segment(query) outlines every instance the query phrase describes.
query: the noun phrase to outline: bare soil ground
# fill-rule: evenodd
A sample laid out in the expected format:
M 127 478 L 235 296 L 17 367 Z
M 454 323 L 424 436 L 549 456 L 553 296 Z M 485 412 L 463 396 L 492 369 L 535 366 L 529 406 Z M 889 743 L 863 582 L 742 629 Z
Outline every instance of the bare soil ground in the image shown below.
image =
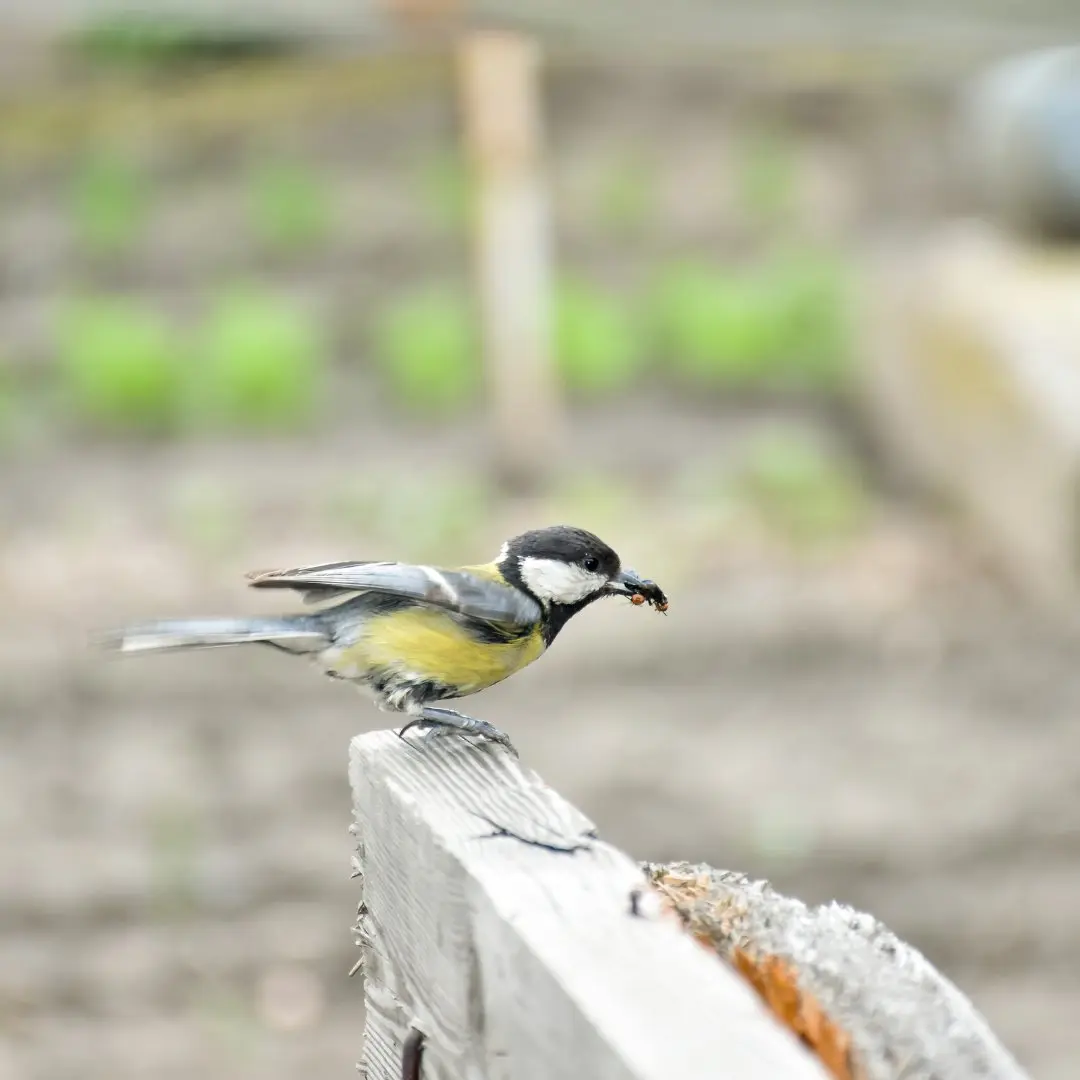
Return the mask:
M 695 858 L 765 876 L 808 901 L 838 898 L 872 910 L 955 978 L 1039 1080 L 1073 1080 L 1080 1042 L 1074 1019 L 1080 1002 L 1080 695 L 1074 639 L 1037 624 L 984 572 L 981 554 L 948 525 L 880 494 L 867 529 L 831 554 L 796 553 L 724 526 L 706 496 L 683 491 L 685 465 L 723 459 L 756 414 L 649 398 L 575 416 L 567 460 L 594 485 L 573 498 L 498 504 L 462 535 L 433 537 L 412 501 L 373 530 L 348 492 L 377 474 L 388 492 L 412 483 L 458 483 L 482 462 L 483 446 L 467 424 L 432 430 L 394 415 L 377 399 L 346 393 L 332 428 L 315 439 L 124 448 L 52 437 L 0 465 L 0 1080 L 349 1076 L 361 1048 L 361 986 L 345 977 L 353 962 L 347 740 L 388 720 L 347 689 L 270 653 L 235 651 L 109 664 L 85 649 L 89 632 L 122 620 L 199 611 L 260 610 L 240 578 L 249 568 L 343 556 L 481 558 L 514 529 L 569 516 L 610 535 L 628 560 L 669 588 L 673 613 L 664 621 L 615 603 L 586 613 L 536 667 L 469 704 L 513 733 L 525 761 L 593 817 L 603 835 L 643 859 Z M 309 265 L 272 266 L 251 255 L 233 235 L 237 178 L 229 147 L 207 151 L 179 169 L 142 248 L 109 284 L 186 313 L 205 282 L 225 273 L 254 274 L 314 305 L 321 318 L 362 326 L 375 296 L 427 277 L 464 271 L 463 248 L 413 200 L 416 169 L 453 135 L 452 112 L 444 100 L 294 135 L 302 154 L 319 145 L 345 192 L 340 246 Z M 575 271 L 617 283 L 651 273 L 659 254 L 731 251 L 746 239 L 731 197 L 731 110 L 721 89 L 640 71 L 551 89 L 549 104 L 560 260 Z M 859 137 L 829 131 L 803 147 L 805 218 L 834 240 L 881 221 L 897 225 L 942 181 L 928 124 L 878 124 L 867 109 Z M 56 213 L 56 191 L 37 181 L 10 195 L 3 225 L 0 323 L 6 356 L 45 365 L 51 312 L 65 290 L 86 274 Z M 658 205 L 644 240 L 631 241 L 597 227 L 595 188 L 646 150 L 661 166 Z M 344 360 L 363 360 L 363 333 L 337 334 Z M 630 478 L 630 498 L 606 502 L 605 476 Z
M 361 986 L 345 977 L 352 962 L 346 750 L 349 737 L 387 722 L 351 691 L 275 654 L 239 651 L 105 663 L 85 650 L 86 634 L 117 619 L 195 610 L 255 610 L 239 579 L 240 570 L 289 558 L 371 551 L 302 509 L 314 475 L 333 480 L 347 440 L 276 457 L 233 446 L 194 455 L 134 455 L 109 449 L 14 467 L 5 477 L 8 518 L 0 558 L 4 596 L 0 644 L 0 1078 L 126 1077 L 347 1075 L 361 1047 Z M 951 528 L 880 499 L 869 529 L 835 554 L 809 558 L 694 537 L 654 512 L 662 479 L 618 536 L 672 590 L 672 615 L 665 621 L 613 603 L 583 615 L 539 665 L 469 704 L 513 732 L 525 760 L 594 818 L 603 835 L 641 858 L 694 858 L 764 876 L 811 902 L 836 897 L 874 911 L 954 977 L 1039 1080 L 1074 1076 L 1080 945 L 1080 753 L 1075 643 L 1027 620 Z M 242 502 L 246 530 L 220 554 L 192 548 L 161 522 L 170 491 L 214 477 Z M 574 425 L 579 445 L 614 436 L 633 417 L 597 414 Z M 514 522 L 548 510 L 524 503 L 504 508 L 481 528 L 483 543 Z M 671 413 L 642 431 L 721 430 Z M 417 451 L 388 429 L 379 438 L 405 462 Z

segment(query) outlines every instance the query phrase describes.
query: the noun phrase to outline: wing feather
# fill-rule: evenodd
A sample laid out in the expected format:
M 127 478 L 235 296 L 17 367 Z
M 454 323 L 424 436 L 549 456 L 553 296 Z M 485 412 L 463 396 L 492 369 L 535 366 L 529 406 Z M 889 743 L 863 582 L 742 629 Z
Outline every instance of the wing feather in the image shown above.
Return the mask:
M 539 604 L 520 590 L 463 570 L 443 570 L 434 567 L 393 562 L 339 562 L 282 570 L 261 571 L 248 575 L 250 586 L 256 588 L 289 588 L 303 592 L 306 602 L 317 602 L 348 593 L 374 592 L 397 596 L 456 612 L 470 618 L 505 625 L 527 626 L 536 621 L 542 613 Z

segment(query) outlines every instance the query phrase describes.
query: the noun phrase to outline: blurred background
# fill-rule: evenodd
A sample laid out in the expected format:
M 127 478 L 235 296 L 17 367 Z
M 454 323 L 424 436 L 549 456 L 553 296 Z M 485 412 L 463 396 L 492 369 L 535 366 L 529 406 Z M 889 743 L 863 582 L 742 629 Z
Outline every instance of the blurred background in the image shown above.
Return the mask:
M 1080 1049 L 1080 740 L 1075 607 L 1080 263 L 1067 241 L 1077 222 L 1080 126 L 1076 55 L 1066 52 L 983 83 L 988 66 L 1076 36 L 1069 4 L 871 5 L 805 0 L 748 12 L 743 5 L 394 2 L 154 6 L 155 16 L 84 0 L 5 5 L 0 34 L 0 1079 L 350 1076 L 362 1049 L 362 992 L 353 965 L 347 740 L 388 722 L 356 694 L 267 649 L 107 662 L 85 650 L 92 630 L 143 617 L 272 609 L 243 588 L 248 569 L 354 557 L 482 561 L 513 531 L 565 520 L 597 531 L 672 598 L 667 620 L 614 602 L 575 620 L 542 663 L 475 700 L 470 711 L 510 731 L 524 759 L 636 858 L 702 860 L 762 877 L 811 903 L 835 898 L 873 911 L 957 981 L 1036 1078 L 1071 1079 Z

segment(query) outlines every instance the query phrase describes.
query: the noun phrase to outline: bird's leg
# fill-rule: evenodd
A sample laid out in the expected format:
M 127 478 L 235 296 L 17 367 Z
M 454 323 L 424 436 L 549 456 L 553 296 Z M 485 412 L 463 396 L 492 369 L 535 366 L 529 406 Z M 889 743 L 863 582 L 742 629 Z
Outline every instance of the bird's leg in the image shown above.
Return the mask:
M 504 746 L 517 757 L 517 752 L 507 735 L 490 723 L 470 717 L 454 710 L 432 706 L 423 706 L 401 729 L 398 734 L 403 737 L 409 729 L 420 724 L 431 725 L 431 730 L 424 735 L 424 741 L 441 734 L 455 732 L 460 734 L 481 736 Z

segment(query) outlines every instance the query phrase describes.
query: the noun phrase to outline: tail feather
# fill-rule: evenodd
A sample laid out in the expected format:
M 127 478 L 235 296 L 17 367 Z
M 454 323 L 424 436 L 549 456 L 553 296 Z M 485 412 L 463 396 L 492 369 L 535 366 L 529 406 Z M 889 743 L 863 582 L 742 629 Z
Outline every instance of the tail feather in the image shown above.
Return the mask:
M 220 647 L 257 643 L 270 643 L 298 653 L 319 651 L 329 643 L 328 637 L 316 620 L 308 615 L 276 618 L 218 618 L 214 617 L 162 620 L 129 627 L 102 635 L 97 641 L 101 647 L 120 652 L 167 651 Z

